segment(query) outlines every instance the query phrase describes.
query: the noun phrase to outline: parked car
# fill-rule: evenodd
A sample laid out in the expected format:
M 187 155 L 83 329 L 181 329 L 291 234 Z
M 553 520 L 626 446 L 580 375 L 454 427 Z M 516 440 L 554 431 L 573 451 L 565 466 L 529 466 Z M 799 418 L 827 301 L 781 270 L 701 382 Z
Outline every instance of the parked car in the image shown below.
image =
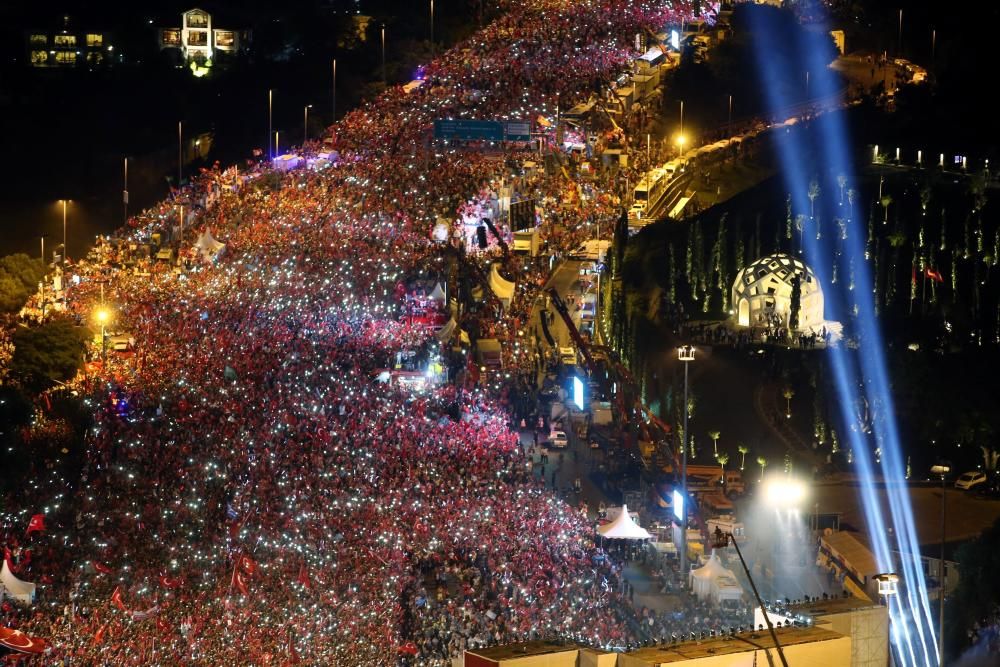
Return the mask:
M 964 490 L 968 490 L 987 481 L 987 477 L 986 473 L 979 471 L 971 471 L 963 474 L 955 480 L 955 488 Z
M 986 500 L 1000 500 L 1000 480 L 995 478 L 977 487 L 973 493 L 976 498 Z
M 551 432 L 549 440 L 549 446 L 552 448 L 566 448 L 568 445 L 568 439 L 565 432 L 559 430 Z
M 572 347 L 560 347 L 559 350 L 560 360 L 563 365 L 570 366 L 575 365 L 577 361 L 576 350 Z

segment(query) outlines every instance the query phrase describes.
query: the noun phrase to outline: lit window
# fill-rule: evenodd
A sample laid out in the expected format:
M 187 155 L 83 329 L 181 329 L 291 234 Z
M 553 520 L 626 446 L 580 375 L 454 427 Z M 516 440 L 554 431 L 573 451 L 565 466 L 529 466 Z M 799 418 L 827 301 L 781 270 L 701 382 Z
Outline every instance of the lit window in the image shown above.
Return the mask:
M 199 28 L 208 26 L 208 14 L 202 11 L 195 10 L 187 13 L 185 19 L 186 25 L 189 27 L 194 27 Z
M 203 31 L 192 31 L 188 33 L 187 44 L 190 46 L 207 46 L 207 32 Z
M 55 35 L 54 40 L 54 45 L 58 47 L 76 47 L 76 35 Z
M 179 46 L 181 42 L 181 31 L 174 29 L 166 29 L 161 32 L 162 38 L 162 42 L 164 46 Z
M 97 65 L 103 62 L 104 56 L 101 52 L 94 51 L 96 52 L 88 52 L 86 59 L 89 64 Z
M 46 45 L 48 41 L 48 36 L 45 34 L 32 34 L 30 37 L 30 43 L 33 45 Z
M 70 51 L 60 51 L 55 53 L 55 58 L 57 64 L 64 65 L 76 65 L 77 53 Z
M 230 48 L 234 46 L 235 38 L 233 31 L 224 31 L 220 30 L 215 32 L 215 36 L 216 46 L 226 48 Z
M 30 58 L 32 66 L 40 66 L 46 64 L 48 60 L 49 56 L 48 52 L 41 50 L 36 50 L 31 52 Z
M 87 47 L 99 47 L 103 46 L 103 34 L 87 34 L 86 37 Z

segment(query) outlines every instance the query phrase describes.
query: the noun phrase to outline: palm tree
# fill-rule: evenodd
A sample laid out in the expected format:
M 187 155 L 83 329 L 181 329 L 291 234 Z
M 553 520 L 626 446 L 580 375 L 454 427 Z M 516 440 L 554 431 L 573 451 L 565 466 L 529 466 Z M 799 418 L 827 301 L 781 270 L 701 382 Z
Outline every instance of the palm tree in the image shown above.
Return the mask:
M 768 463 L 764 456 L 757 456 L 757 463 L 761 468 L 761 475 L 760 479 L 762 482 L 763 478 L 765 469 Z
M 743 444 L 739 444 L 737 449 L 741 456 L 740 470 L 743 471 L 745 466 L 745 455 L 749 452 L 749 448 Z
M 794 397 L 795 393 L 791 387 L 786 387 L 783 392 L 783 396 L 786 400 L 786 417 L 789 418 L 791 417 L 790 400 Z
M 858 194 L 857 190 L 853 189 L 848 189 L 847 194 L 850 209 L 849 213 L 850 213 L 849 219 L 854 220 L 854 202 Z
M 880 204 L 884 210 L 884 214 L 883 225 L 887 224 L 887 214 L 889 206 L 893 203 L 893 198 L 889 195 L 884 195 L 880 200 Z
M 718 456 L 719 455 L 718 451 L 717 442 L 721 434 L 719 430 L 709 431 L 709 437 L 713 440 L 713 444 L 714 456 Z
M 810 182 L 807 195 L 810 201 L 810 219 L 814 218 L 814 201 L 820 193 L 820 188 L 817 181 L 814 177 Z
M 847 177 L 842 173 L 837 176 L 837 183 L 840 189 L 840 205 L 843 205 L 844 201 L 844 189 L 847 182 Z
M 801 214 L 795 216 L 794 223 L 797 231 L 799 232 L 800 238 L 799 252 L 802 253 L 803 243 L 803 237 L 805 220 L 805 216 Z
M 721 466 L 722 480 L 722 484 L 725 485 L 725 466 L 729 460 L 729 455 L 724 452 L 717 454 L 716 459 Z

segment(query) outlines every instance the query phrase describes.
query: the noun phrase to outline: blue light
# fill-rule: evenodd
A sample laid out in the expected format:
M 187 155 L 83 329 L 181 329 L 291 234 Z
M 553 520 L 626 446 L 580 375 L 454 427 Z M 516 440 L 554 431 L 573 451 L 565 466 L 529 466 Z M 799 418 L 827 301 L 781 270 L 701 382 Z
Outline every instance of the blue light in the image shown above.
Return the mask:
M 684 524 L 684 497 L 681 492 L 675 489 L 672 495 L 672 509 L 675 517 L 681 524 L 682 530 L 687 528 Z
M 582 382 L 579 377 L 573 376 L 573 402 L 577 409 L 582 410 L 584 409 L 584 387 Z

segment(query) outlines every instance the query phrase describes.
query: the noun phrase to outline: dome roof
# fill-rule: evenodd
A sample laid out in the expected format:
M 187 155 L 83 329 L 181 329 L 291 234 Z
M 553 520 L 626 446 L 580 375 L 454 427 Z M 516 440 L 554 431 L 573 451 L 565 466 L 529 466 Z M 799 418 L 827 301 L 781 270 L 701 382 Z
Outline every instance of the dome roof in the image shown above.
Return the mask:
M 785 253 L 775 253 L 761 258 L 751 263 L 739 272 L 734 287 L 735 291 L 742 294 L 754 294 L 762 292 L 753 290 L 754 286 L 765 281 L 772 284 L 777 281 L 790 287 L 795 276 L 799 276 L 801 289 L 803 294 L 819 290 L 819 283 L 812 269 L 800 260 Z

